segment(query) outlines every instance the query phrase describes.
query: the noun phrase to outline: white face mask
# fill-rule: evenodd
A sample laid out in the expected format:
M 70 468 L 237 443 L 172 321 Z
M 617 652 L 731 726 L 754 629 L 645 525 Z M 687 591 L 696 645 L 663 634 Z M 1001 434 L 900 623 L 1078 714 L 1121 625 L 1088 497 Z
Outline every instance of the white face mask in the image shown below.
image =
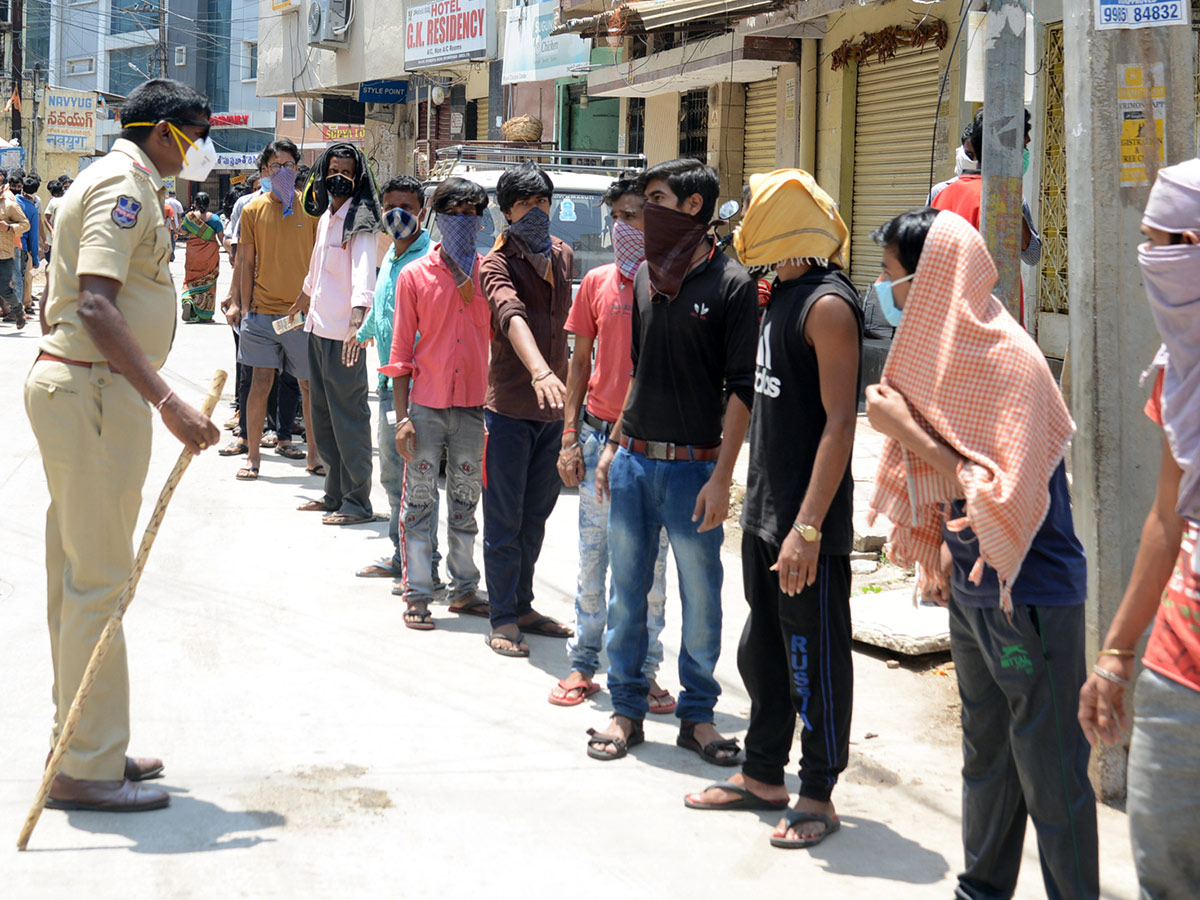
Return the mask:
M 210 137 L 206 137 L 198 143 L 192 142 L 178 129 L 171 125 L 172 130 L 183 154 L 183 166 L 178 175 L 183 179 L 195 182 L 204 182 L 217 163 L 217 153 Z M 188 142 L 187 150 L 183 149 L 183 140 Z

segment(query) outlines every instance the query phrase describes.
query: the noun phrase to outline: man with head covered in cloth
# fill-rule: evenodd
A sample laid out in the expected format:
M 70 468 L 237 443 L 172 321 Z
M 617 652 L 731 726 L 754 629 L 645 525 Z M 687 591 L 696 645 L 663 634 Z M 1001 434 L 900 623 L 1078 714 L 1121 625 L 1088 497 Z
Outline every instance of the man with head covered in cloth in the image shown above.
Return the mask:
M 353 525 L 373 520 L 371 501 L 372 451 L 366 365 L 356 334 L 372 304 L 376 279 L 377 235 L 382 222 L 373 176 L 361 151 L 346 142 L 331 146 L 318 161 L 302 196 L 304 213 L 320 219 L 308 271 L 299 297 L 288 311 L 289 316 L 300 310 L 306 314 L 304 330 L 310 334 L 308 353 L 313 440 L 326 467 L 324 497 L 301 504 L 299 510 L 323 512 L 324 525 Z
M 802 723 L 799 800 L 776 827 L 770 843 L 785 849 L 813 846 L 840 827 L 830 795 L 848 759 L 853 681 L 850 554 L 853 543 L 851 453 L 854 439 L 863 315 L 856 290 L 843 272 L 849 233 L 832 200 L 805 171 L 784 170 L 750 177 L 751 201 L 733 241 L 740 260 L 753 269 L 771 268 L 777 276 L 760 326 L 750 438 L 749 474 L 741 521 L 744 587 L 750 611 L 739 646 L 738 665 L 752 702 L 743 772 L 685 799 L 695 809 L 785 809 L 790 798 L 783 777 L 798 714 Z
M 1122 743 L 1128 724 L 1125 693 L 1134 674 L 1136 645 L 1153 619 L 1153 629 L 1142 660 L 1146 667 L 1137 678 L 1135 714 L 1129 755 L 1127 811 L 1141 896 L 1150 900 L 1200 896 L 1200 854 L 1196 853 L 1195 826 L 1200 819 L 1200 770 L 1195 753 L 1200 741 L 1200 565 L 1196 548 L 1200 543 L 1200 158 L 1160 170 L 1143 217 L 1142 230 L 1149 240 L 1139 248 L 1139 260 L 1150 308 L 1163 343 L 1146 375 L 1155 385 L 1145 413 L 1164 431 L 1157 493 L 1143 527 L 1131 579 L 1080 698 L 1079 720 L 1091 742 Z
M 964 872 L 959 875 L 956 896 L 970 900 L 1011 897 L 1017 883 L 1027 816 L 1034 821 L 1047 896 L 1053 899 L 1098 897 L 1098 855 L 1095 798 L 1087 774 L 1089 748 L 1074 714 L 1074 700 L 1084 680 L 1086 568 L 1082 547 L 1075 534 L 1063 457 L 1075 427 L 1039 347 L 991 293 L 997 272 L 979 233 L 958 214 L 926 208 L 899 215 L 874 234 L 883 249 L 883 271 L 875 286 L 883 311 L 897 329 L 880 384 L 866 388 L 870 425 L 886 436 L 870 515 L 884 514 L 894 524 L 889 555 L 903 564 L 918 564 L 921 589 L 949 609 L 951 644 L 962 707 Z

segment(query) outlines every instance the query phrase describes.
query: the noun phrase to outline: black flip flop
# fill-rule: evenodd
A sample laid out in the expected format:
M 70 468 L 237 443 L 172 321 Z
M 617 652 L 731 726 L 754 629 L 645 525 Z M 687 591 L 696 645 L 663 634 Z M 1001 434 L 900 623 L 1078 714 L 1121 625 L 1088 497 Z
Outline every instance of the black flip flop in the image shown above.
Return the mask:
M 515 639 L 499 631 L 494 631 L 485 637 L 485 641 L 489 647 L 496 654 L 508 657 L 519 658 L 528 658 L 530 654 L 529 648 L 524 650 L 499 648 L 492 645 L 492 641 L 497 638 L 508 641 L 518 648 L 524 636 L 520 633 Z
M 419 611 L 410 607 L 403 612 L 403 620 L 406 627 L 413 630 L 430 631 L 436 628 L 431 611 L 427 609 Z M 416 617 L 415 620 L 409 620 L 409 616 Z
M 824 832 L 814 838 L 793 840 L 781 837 L 770 837 L 770 844 L 775 847 L 783 849 L 801 849 L 813 846 L 820 843 L 827 837 L 840 829 L 840 820 L 823 813 L 803 811 L 791 809 L 783 815 L 789 830 L 798 824 L 811 821 L 823 823 L 826 827 Z
M 573 630 L 568 627 L 564 626 L 551 617 L 543 615 L 530 623 L 520 625 L 523 633 L 558 638 L 568 638 L 574 635 Z M 562 632 L 555 631 L 547 628 L 547 624 L 551 624 L 567 628 Z
M 615 734 L 606 732 L 598 732 L 594 729 L 588 729 L 589 740 L 587 746 L 587 753 L 589 757 L 603 761 L 609 761 L 622 758 L 627 755 L 629 749 L 644 742 L 644 730 L 642 722 L 634 720 L 632 730 L 627 739 L 623 739 Z M 615 747 L 617 752 L 613 754 L 607 753 L 596 745 L 611 744 Z
M 689 797 L 685 797 L 685 806 L 691 809 L 704 810 L 781 810 L 787 808 L 788 800 L 774 801 L 768 800 L 752 792 L 743 786 L 737 785 L 727 781 L 722 781 L 708 785 L 701 793 L 714 789 L 721 789 L 738 795 L 737 799 L 723 803 L 704 804 L 692 801 Z

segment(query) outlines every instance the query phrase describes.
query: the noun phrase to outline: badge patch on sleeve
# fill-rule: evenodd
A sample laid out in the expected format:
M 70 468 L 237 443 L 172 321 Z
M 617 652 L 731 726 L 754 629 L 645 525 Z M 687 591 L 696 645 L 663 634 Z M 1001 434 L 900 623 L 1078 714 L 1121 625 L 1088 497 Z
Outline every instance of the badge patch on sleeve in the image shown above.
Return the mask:
M 129 196 L 121 195 L 112 210 L 111 216 L 116 225 L 122 228 L 133 228 L 136 224 L 138 214 L 143 206 Z

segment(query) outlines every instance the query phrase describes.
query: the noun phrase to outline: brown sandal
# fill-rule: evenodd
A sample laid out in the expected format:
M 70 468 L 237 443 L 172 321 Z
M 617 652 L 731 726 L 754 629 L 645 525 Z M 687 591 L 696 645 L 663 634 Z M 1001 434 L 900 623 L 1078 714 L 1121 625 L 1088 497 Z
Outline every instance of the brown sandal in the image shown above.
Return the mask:
M 627 755 L 629 749 L 640 744 L 644 741 L 644 729 L 642 720 L 632 720 L 632 727 L 628 738 L 622 738 L 619 734 L 612 732 L 598 732 L 594 729 L 587 729 L 589 737 L 587 751 L 589 757 L 603 761 L 607 761 L 619 759 Z M 616 749 L 616 753 L 607 753 L 601 747 L 609 743 Z

